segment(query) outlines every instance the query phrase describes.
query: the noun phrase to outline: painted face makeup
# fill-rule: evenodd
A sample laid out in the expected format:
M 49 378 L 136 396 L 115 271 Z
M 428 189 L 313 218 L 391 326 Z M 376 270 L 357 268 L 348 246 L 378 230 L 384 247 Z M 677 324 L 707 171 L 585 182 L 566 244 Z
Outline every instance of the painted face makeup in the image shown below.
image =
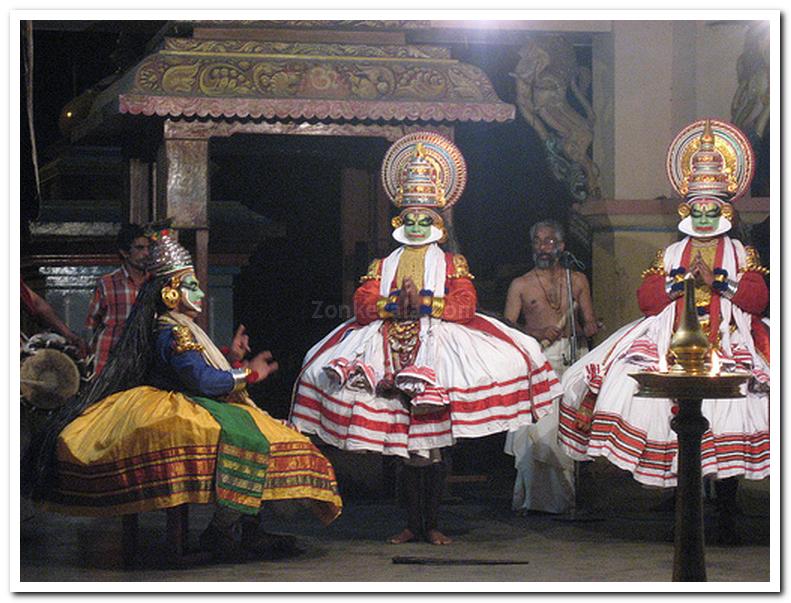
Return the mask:
M 431 227 L 434 221 L 432 217 L 426 213 L 416 212 L 409 212 L 403 217 L 404 230 L 404 234 L 409 241 L 413 243 L 418 243 L 427 240 L 431 233 Z
M 190 273 L 185 276 L 181 281 L 180 288 L 182 305 L 188 310 L 199 313 L 202 311 L 202 300 L 206 295 L 200 288 L 199 283 L 194 274 Z
M 722 210 L 720 205 L 716 203 L 702 200 L 693 202 L 690 208 L 690 214 L 692 227 L 695 232 L 703 235 L 712 233 L 718 229 L 720 218 L 722 214 Z

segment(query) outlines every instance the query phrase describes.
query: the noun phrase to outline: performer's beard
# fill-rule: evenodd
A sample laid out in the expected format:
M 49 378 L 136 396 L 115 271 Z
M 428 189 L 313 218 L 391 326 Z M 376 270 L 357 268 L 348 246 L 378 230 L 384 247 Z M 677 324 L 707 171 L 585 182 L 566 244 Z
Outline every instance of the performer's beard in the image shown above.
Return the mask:
M 539 268 L 545 269 L 553 267 L 557 261 L 559 257 L 559 253 L 560 252 L 556 251 L 551 253 L 534 253 L 533 258 L 535 266 Z

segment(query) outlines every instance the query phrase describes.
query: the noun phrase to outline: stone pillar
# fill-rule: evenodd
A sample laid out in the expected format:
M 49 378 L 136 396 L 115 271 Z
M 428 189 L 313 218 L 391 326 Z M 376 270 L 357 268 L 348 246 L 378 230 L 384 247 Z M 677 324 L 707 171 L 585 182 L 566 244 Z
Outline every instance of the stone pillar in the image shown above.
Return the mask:
M 209 191 L 208 138 L 178 138 L 169 120 L 165 120 L 164 141 L 159 153 L 157 172 L 157 180 L 156 219 L 170 218 L 173 229 L 195 231 L 195 248 L 193 256 L 197 276 L 204 290 L 208 292 L 208 211 Z M 209 308 L 204 306 L 204 310 L 195 321 L 205 329 L 208 324 Z M 204 304 L 209 304 L 208 298 Z
M 613 35 L 610 31 L 594 35 L 592 41 L 592 104 L 596 119 L 594 126 L 594 138 L 592 147 L 594 162 L 600 167 L 600 185 L 603 198 L 614 198 L 615 158 L 614 135 L 614 70 L 615 64 Z
M 738 85 L 736 67 L 742 48 L 747 25 L 742 22 L 658 21 L 613 21 L 611 32 L 595 34 L 593 40 L 593 103 L 597 118 L 594 142 L 594 159 L 600 168 L 604 198 L 627 199 L 652 199 L 673 194 L 665 172 L 665 155 L 669 144 L 678 131 L 692 121 L 706 117 L 730 120 L 730 105 Z
M 664 172 L 664 156 L 667 146 L 675 133 L 672 123 L 672 97 L 679 92 L 673 88 L 673 21 L 629 21 L 613 23 L 613 49 L 615 60 L 613 78 L 614 128 L 614 198 L 619 199 L 651 199 L 662 195 L 669 196 L 672 189 Z
M 139 159 L 132 158 L 129 160 L 128 201 L 128 209 L 126 217 L 130 223 L 134 223 L 142 225 L 151 221 L 151 185 L 150 164 Z

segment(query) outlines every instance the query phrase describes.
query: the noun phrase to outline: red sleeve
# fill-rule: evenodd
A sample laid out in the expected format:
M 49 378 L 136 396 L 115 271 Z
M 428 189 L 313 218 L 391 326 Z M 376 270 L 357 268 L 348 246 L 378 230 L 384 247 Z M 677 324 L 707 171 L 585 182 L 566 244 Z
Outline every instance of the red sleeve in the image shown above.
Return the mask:
M 731 299 L 732 302 L 746 312 L 755 315 L 760 315 L 764 311 L 768 304 L 769 295 L 767 285 L 761 273 L 754 271 L 747 271 L 742 276 L 739 282 L 736 293 Z
M 672 301 L 665 290 L 665 276 L 654 273 L 646 276 L 637 291 L 637 299 L 640 309 L 645 316 L 652 316 L 658 314 Z
M 381 281 L 372 279 L 367 281 L 357 288 L 353 297 L 353 301 L 355 316 L 358 322 L 363 325 L 368 324 L 379 318 L 376 304 L 380 297 L 379 290 Z
M 476 289 L 469 278 L 457 278 L 445 280 L 448 285 L 448 291 L 444 297 L 445 303 L 441 319 L 461 323 L 467 322 L 473 318 L 477 305 L 477 294 Z

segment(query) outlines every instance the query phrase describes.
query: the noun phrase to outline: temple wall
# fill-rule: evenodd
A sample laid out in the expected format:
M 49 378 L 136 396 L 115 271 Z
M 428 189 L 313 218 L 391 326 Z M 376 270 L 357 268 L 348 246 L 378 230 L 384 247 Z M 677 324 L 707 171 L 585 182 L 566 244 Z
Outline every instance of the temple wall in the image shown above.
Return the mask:
M 594 102 L 597 118 L 595 133 L 594 159 L 602 169 L 603 197 L 619 199 L 652 199 L 661 196 L 671 196 L 672 190 L 665 174 L 665 155 L 668 144 L 681 128 L 693 120 L 708 116 L 730 121 L 730 105 L 737 88 L 736 63 L 743 49 L 745 23 L 713 24 L 709 22 L 675 21 L 615 21 L 610 32 L 594 34 L 593 49 Z
M 655 21 L 614 21 L 609 32 L 594 34 L 593 51 L 594 102 L 597 118 L 593 158 L 601 169 L 603 201 L 587 201 L 575 209 L 593 228 L 592 255 L 592 288 L 594 308 L 607 327 L 597 342 L 624 324 L 640 316 L 635 294 L 643 270 L 649 266 L 657 251 L 678 239 L 676 207 L 678 203 L 665 172 L 666 149 L 678 131 L 692 121 L 708 116 L 730 121 L 730 106 L 737 88 L 736 63 L 743 49 L 746 24 L 738 22 Z M 769 199 L 744 199 L 738 205 L 744 225 L 756 224 L 768 215 Z

